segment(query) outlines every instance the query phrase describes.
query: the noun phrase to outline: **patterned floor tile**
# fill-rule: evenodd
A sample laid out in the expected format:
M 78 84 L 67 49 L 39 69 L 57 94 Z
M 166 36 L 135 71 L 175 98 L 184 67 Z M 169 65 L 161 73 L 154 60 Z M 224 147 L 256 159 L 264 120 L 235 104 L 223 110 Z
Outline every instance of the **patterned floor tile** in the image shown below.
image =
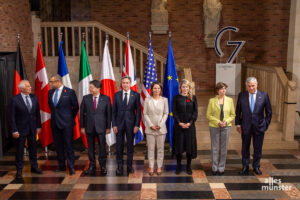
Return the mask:
M 187 199 L 294 199 L 300 198 L 300 150 L 264 150 L 261 162 L 261 168 L 263 175 L 259 176 L 255 175 L 251 168 L 249 176 L 239 176 L 238 172 L 241 170 L 241 159 L 240 150 L 229 150 L 228 152 L 225 173 L 223 176 L 213 176 L 211 172 L 211 151 L 207 150 L 199 150 L 197 158 L 192 161 L 193 174 L 189 176 L 186 172 L 186 159 L 184 154 L 182 162 L 182 172 L 178 175 L 175 174 L 176 165 L 176 159 L 169 151 L 168 147 L 165 148 L 165 157 L 162 175 L 149 176 L 148 169 L 147 151 L 144 144 L 140 144 L 135 147 L 135 152 L 133 166 L 136 172 L 128 176 L 126 173 L 126 154 L 124 157 L 124 175 L 119 177 L 116 174 L 117 163 L 115 158 L 115 154 L 108 156 L 107 165 L 108 172 L 106 176 L 102 176 L 98 162 L 96 176 L 86 176 L 83 171 L 88 168 L 89 164 L 87 151 L 76 151 L 76 156 L 75 167 L 76 171 L 75 175 L 70 176 L 67 171 L 57 173 L 53 171 L 58 168 L 55 153 L 54 151 L 46 154 L 39 148 L 38 161 L 39 166 L 44 172 L 42 175 L 30 173 L 30 166 L 27 155 L 25 159 L 23 173 L 23 179 L 15 179 L 16 172 L 14 158 L 14 153 L 10 152 L 0 159 L 0 199 L 69 199 L 71 200 L 82 199 L 178 199 L 182 200 Z M 290 190 L 278 190 L 279 186 L 286 187 Z M 272 183 L 276 179 L 280 180 L 280 183 Z M 110 151 L 115 152 L 114 146 Z

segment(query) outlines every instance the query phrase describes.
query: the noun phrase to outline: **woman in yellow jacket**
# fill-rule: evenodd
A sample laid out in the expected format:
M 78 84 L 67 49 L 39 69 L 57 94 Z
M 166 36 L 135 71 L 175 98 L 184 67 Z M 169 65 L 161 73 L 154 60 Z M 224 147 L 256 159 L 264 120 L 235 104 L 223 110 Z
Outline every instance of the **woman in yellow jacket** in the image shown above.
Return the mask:
M 215 97 L 210 99 L 209 102 L 206 115 L 209 122 L 211 141 L 212 170 L 212 175 L 223 175 L 224 173 L 226 161 L 228 142 L 233 119 L 235 118 L 235 113 L 233 99 L 225 95 L 227 86 L 225 83 L 219 82 L 216 86 L 216 91 L 218 95 Z

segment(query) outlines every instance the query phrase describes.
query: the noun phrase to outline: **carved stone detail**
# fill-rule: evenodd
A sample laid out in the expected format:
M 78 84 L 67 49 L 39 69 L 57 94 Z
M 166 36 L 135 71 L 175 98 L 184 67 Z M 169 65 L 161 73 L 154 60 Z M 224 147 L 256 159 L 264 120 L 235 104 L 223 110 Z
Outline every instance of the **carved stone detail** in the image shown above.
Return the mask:
M 168 12 L 166 8 L 167 4 L 167 0 L 152 0 L 151 13 L 151 30 L 152 30 L 154 34 L 166 34 L 168 30 Z
M 220 1 L 221 0 L 204 0 L 203 5 L 204 26 L 204 40 L 207 48 L 214 48 L 214 41 L 217 33 L 219 29 L 219 25 L 221 17 L 222 5 Z

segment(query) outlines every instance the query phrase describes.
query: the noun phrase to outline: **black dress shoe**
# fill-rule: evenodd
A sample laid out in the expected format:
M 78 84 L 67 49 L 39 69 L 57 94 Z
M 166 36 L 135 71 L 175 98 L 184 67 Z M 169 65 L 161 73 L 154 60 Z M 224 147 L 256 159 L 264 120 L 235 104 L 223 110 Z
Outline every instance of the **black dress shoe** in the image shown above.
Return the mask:
M 177 175 L 180 174 L 182 169 L 181 170 L 181 165 L 177 165 L 176 167 L 176 171 L 175 172 Z
M 212 171 L 212 175 L 215 176 L 217 175 L 217 171 Z
M 107 175 L 107 169 L 104 167 L 102 167 L 101 170 L 101 175 L 105 175 L 103 176 Z
M 117 176 L 122 176 L 123 174 L 123 168 L 117 168 L 116 173 Z
M 243 176 L 249 175 L 249 167 L 247 166 L 248 167 L 243 167 L 241 171 L 238 173 Z
M 260 175 L 263 173 L 261 171 L 260 168 L 254 168 L 253 170 L 255 174 Z
M 218 172 L 219 177 L 220 176 L 223 176 L 224 175 L 224 171 L 220 172 Z
M 192 171 L 191 167 L 187 167 L 186 169 L 186 173 L 189 175 L 192 175 Z
M 16 177 L 18 179 L 22 179 L 22 170 L 17 170 Z
M 70 175 L 74 175 L 75 173 L 75 172 L 74 168 L 70 169 L 69 168 L 69 173 Z
M 96 171 L 95 168 L 89 167 L 91 168 L 89 168 L 83 173 L 86 175 L 93 175 L 91 176 L 96 175 Z
M 132 167 L 128 167 L 130 168 L 127 168 L 127 174 L 131 174 L 129 173 L 133 174 L 134 173 L 134 169 Z
M 56 169 L 55 172 L 62 172 L 66 171 L 66 168 L 64 167 L 60 167 Z
M 43 172 L 38 168 L 31 168 L 31 172 L 34 173 L 39 174 L 43 174 Z

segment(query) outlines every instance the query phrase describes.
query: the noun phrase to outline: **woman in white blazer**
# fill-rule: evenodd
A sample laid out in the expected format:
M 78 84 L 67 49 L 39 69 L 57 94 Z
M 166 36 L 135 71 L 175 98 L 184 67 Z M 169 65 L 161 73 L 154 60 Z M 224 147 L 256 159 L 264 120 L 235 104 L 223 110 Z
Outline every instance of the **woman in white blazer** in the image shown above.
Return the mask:
M 167 131 L 166 125 L 165 123 L 168 117 L 169 110 L 167 98 L 161 96 L 163 91 L 162 84 L 158 82 L 153 82 L 151 85 L 151 96 L 146 98 L 144 104 L 144 108 L 143 112 L 145 123 L 145 132 L 147 136 L 148 155 L 149 167 L 149 176 L 153 176 L 154 172 L 155 150 L 155 146 L 157 146 L 157 175 L 161 175 L 164 156 L 164 144 Z

